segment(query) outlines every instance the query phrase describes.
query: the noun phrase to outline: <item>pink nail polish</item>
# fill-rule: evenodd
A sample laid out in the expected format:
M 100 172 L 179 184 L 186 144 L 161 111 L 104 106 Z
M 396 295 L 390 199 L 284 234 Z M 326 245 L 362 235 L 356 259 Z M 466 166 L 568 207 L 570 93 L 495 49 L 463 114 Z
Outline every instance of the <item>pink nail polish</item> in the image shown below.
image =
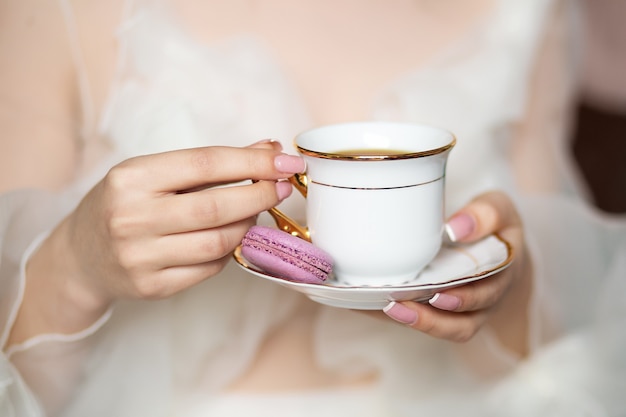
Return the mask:
M 305 162 L 302 157 L 297 156 L 284 154 L 280 154 L 274 159 L 274 163 L 277 170 L 284 173 L 299 173 L 303 172 L 306 168 Z
M 391 318 L 399 322 L 404 324 L 411 325 L 417 322 L 418 317 L 417 312 L 414 311 L 402 304 L 392 301 L 382 311 Z
M 461 302 L 458 297 L 443 293 L 436 293 L 428 302 L 433 306 L 439 309 L 449 311 L 455 311 L 460 306 Z
M 278 181 L 276 184 L 276 190 L 278 199 L 281 201 L 290 196 L 293 190 L 292 184 L 287 181 Z
M 475 229 L 476 225 L 473 217 L 469 215 L 464 213 L 460 213 L 451 218 L 446 224 L 445 227 L 446 232 L 452 242 L 456 242 L 461 240 L 469 236 Z

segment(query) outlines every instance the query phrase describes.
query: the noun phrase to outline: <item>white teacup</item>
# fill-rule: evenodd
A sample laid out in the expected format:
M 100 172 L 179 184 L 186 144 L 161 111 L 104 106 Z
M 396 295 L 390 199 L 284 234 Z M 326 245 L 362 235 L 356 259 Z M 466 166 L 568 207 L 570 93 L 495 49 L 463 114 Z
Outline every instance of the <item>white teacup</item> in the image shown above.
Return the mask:
M 307 172 L 293 177 L 292 182 L 306 198 L 306 227 L 300 226 L 276 209 L 269 210 L 281 229 L 311 241 L 329 253 L 335 259 L 334 276 L 340 283 L 353 286 L 388 286 L 401 285 L 415 278 L 440 250 L 444 225 L 444 190 L 447 156 L 457 141 L 452 133 L 435 127 L 415 124 L 383 122 L 356 122 L 319 127 L 303 132 L 294 139 L 297 149 L 307 162 Z

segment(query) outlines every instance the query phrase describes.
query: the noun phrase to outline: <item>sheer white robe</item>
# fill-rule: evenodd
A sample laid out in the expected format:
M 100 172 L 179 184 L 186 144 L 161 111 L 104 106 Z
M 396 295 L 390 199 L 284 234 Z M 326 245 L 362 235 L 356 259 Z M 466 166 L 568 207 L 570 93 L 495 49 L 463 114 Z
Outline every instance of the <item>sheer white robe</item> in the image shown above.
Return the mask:
M 431 123 L 451 129 L 459 139 L 447 165 L 448 211 L 452 212 L 477 193 L 494 188 L 509 191 L 521 209 L 536 269 L 536 285 L 530 312 L 532 353 L 523 362 L 499 346 L 487 328 L 466 345 L 454 345 L 350 311 L 324 307 L 317 318 L 314 337 L 316 358 L 321 367 L 352 375 L 377 371 L 381 380 L 368 388 L 252 395 L 219 392 L 247 369 L 265 334 L 285 321 L 297 306 L 297 296 L 288 290 L 256 279 L 231 264 L 221 275 L 167 300 L 152 302 L 121 302 L 91 327 L 76 335 L 43 335 L 0 354 L 0 414 L 7 417 L 44 415 L 40 407 L 70 417 L 96 416 L 313 415 L 411 416 L 431 414 L 475 416 L 617 416 L 626 414 L 626 302 L 626 222 L 601 216 L 580 198 L 566 158 L 556 156 L 563 152 L 566 117 L 555 117 L 552 135 L 546 138 L 546 151 L 555 154 L 561 187 L 560 193 L 526 196 L 515 187 L 507 154 L 512 125 L 521 119 L 527 101 L 532 69 L 553 2 L 542 0 L 499 0 L 493 13 L 460 42 L 385 89 L 373 105 L 370 118 Z M 199 44 L 159 5 L 141 2 L 122 21 L 117 35 L 123 48 L 105 112 L 97 116 L 99 136 L 108 138 L 114 150 L 93 171 L 61 192 L 20 191 L 0 196 L 0 342 L 4 345 L 19 305 L 24 284 L 23 266 L 40 238 L 76 205 L 82 195 L 116 162 L 131 156 L 179 148 L 223 144 L 242 146 L 265 137 L 282 138 L 287 148 L 293 135 L 311 125 L 305 106 L 273 58 L 271 50 L 255 38 L 243 36 L 212 45 Z M 555 94 L 564 94 L 571 74 L 563 74 L 563 85 L 555 85 Z M 299 202 L 291 198 L 287 210 L 298 214 Z

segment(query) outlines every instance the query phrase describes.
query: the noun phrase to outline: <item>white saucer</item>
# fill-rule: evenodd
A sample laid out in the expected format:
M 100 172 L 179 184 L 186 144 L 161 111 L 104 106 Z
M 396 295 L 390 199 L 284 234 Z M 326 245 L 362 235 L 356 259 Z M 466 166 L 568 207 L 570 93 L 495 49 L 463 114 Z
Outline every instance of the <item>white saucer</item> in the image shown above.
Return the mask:
M 504 269 L 511 263 L 513 257 L 511 245 L 498 235 L 493 235 L 475 243 L 459 245 L 445 244 L 436 257 L 415 279 L 401 286 L 361 287 L 347 286 L 338 282 L 331 277 L 323 284 L 310 284 L 294 282 L 266 272 L 247 262 L 241 253 L 241 246 L 237 247 L 233 255 L 238 265 L 252 274 L 305 294 L 311 299 L 319 303 L 342 308 L 368 310 L 380 310 L 393 300 L 398 301 L 413 300 L 421 302 L 427 301 L 438 291 L 483 279 Z

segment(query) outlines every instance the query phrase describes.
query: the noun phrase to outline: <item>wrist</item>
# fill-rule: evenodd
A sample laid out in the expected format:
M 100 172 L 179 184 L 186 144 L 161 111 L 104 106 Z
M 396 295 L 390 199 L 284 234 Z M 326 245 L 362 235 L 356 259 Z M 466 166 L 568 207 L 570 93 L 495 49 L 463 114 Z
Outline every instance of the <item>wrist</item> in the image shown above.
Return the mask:
M 10 334 L 7 345 L 19 344 L 37 335 L 53 333 L 62 334 L 73 334 L 90 326 L 105 314 L 111 303 L 111 299 L 95 289 L 88 286 L 86 280 L 80 276 L 78 267 L 73 262 L 74 257 L 67 252 L 68 248 L 64 243 L 64 227 L 62 223 L 36 248 L 21 270 L 24 285 L 23 298 Z
M 530 323 L 529 312 L 530 304 L 533 288 L 533 270 L 532 263 L 527 250 L 524 248 L 522 253 L 517 262 L 510 266 L 516 276 L 513 284 L 498 306 L 491 315 L 487 323 L 494 332 L 501 344 L 509 350 L 516 353 L 520 357 L 526 357 L 529 353 L 529 329 Z

